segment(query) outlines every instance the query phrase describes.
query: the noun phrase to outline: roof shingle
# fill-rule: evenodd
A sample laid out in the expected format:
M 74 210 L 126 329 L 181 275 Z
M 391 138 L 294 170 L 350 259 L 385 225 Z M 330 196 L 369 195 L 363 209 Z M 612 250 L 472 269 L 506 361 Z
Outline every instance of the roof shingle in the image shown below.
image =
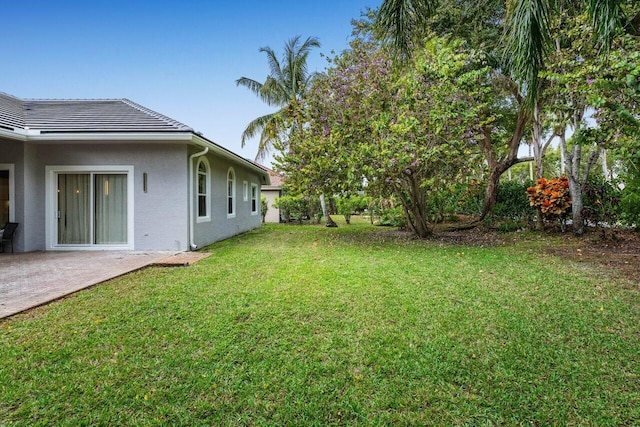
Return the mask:
M 11 130 L 24 129 L 38 130 L 42 133 L 110 132 L 193 132 L 192 128 L 175 120 L 126 99 L 80 100 L 58 100 L 22 99 L 0 92 L 0 127 Z

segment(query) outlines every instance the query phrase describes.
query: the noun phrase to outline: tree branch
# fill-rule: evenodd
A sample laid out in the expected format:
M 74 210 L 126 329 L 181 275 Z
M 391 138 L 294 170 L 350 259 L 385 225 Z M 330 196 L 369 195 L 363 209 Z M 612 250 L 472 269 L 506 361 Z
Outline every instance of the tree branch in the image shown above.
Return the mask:
M 586 166 L 584 174 L 584 180 L 581 185 L 582 191 L 584 191 L 586 187 L 588 177 L 591 169 L 595 164 L 601 152 L 601 149 L 602 148 L 598 147 L 590 153 L 589 159 Z

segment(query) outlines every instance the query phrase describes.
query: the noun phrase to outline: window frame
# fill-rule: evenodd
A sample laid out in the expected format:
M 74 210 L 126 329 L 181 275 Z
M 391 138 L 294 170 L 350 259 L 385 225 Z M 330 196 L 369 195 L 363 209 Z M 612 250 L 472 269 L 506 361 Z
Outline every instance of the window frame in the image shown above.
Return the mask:
M 134 200 L 134 165 L 80 165 L 76 166 L 62 165 L 45 166 L 45 185 L 46 189 L 45 198 L 46 219 L 45 228 L 45 244 L 46 250 L 134 250 L 135 243 L 134 216 L 135 209 Z M 58 218 L 56 214 L 58 210 L 58 174 L 87 173 L 93 177 L 97 174 L 122 174 L 127 176 L 127 196 L 126 200 L 127 208 L 127 243 L 121 244 L 61 244 L 57 244 Z M 89 187 L 93 188 L 93 184 Z
M 236 214 L 236 176 L 235 171 L 232 166 L 228 168 L 227 175 L 227 218 L 235 218 Z
M 248 187 L 248 183 L 245 179 L 245 181 L 243 181 L 243 201 L 246 202 L 249 200 L 249 192 Z
M 209 162 L 206 157 L 200 157 L 197 164 L 195 177 L 196 197 L 196 207 L 197 205 L 196 220 L 198 223 L 211 221 L 211 170 Z M 206 214 L 203 216 L 200 215 L 200 197 L 205 196 L 205 204 Z M 200 176 L 205 175 L 205 193 L 200 193 Z M 200 165 L 204 165 L 205 169 L 204 173 L 200 171 Z
M 251 183 L 251 214 L 254 215 L 258 215 L 260 210 L 260 205 L 258 197 L 259 196 L 258 185 L 254 183 Z

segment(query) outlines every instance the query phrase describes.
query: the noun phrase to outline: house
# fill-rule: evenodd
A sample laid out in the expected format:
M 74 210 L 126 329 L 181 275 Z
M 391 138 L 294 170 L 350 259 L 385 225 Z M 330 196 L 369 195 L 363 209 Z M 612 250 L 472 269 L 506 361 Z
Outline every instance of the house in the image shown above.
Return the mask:
M 269 175 L 270 179 L 270 183 L 264 184 L 261 187 L 261 193 L 266 197 L 267 203 L 267 209 L 265 217 L 265 223 L 279 223 L 281 220 L 280 210 L 275 205 L 276 200 L 282 195 L 282 189 L 284 178 L 282 175 L 270 169 L 265 168 Z
M 14 239 L 16 252 L 40 250 L 192 250 L 260 226 L 260 185 L 269 185 L 269 174 L 261 168 L 206 138 L 186 125 L 126 99 L 94 100 L 42 100 L 22 99 L 0 92 L 0 227 L 8 221 L 21 223 Z

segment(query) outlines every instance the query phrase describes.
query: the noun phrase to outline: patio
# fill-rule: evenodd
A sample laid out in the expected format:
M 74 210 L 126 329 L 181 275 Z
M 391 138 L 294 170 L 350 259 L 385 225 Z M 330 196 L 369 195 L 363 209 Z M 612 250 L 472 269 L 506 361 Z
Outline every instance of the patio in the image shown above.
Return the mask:
M 19 254 L 0 253 L 0 319 L 7 317 L 28 309 L 53 301 L 62 297 L 113 278 L 153 264 L 162 265 L 187 265 L 209 255 L 204 253 L 182 252 L 89 251 L 44 252 L 39 251 Z

